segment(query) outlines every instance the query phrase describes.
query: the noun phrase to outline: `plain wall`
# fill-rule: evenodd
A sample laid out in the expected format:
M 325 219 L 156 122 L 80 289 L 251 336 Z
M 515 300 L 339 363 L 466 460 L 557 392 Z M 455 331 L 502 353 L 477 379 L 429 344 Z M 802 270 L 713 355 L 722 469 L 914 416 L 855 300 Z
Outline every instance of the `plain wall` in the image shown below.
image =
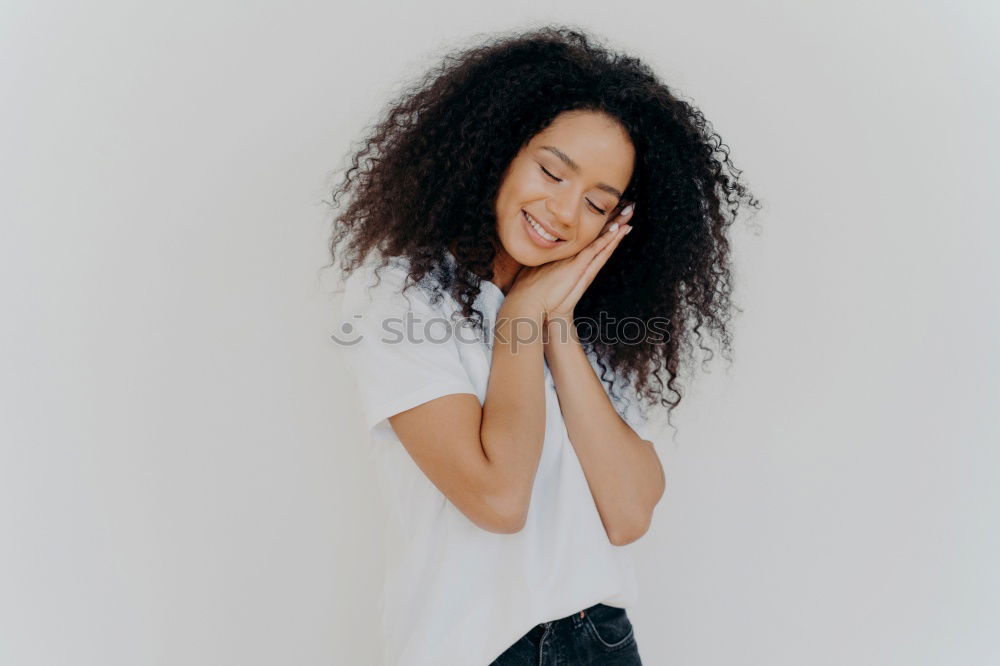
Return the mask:
M 982 666 L 1000 655 L 1000 502 L 997 214 L 1000 10 L 991 2 L 543 2 L 386 4 L 317 2 L 51 3 L 8 0 L 0 10 L 0 294 L 0 663 L 21 666 L 376 664 L 379 656 L 376 602 L 382 575 L 382 520 L 357 399 L 330 335 L 336 314 L 335 273 L 324 270 L 331 211 L 322 203 L 348 151 L 399 85 L 475 34 L 556 22 L 579 25 L 644 59 L 709 117 L 765 208 L 753 220 L 733 227 L 737 279 L 734 365 L 715 361 L 692 387 L 657 445 L 669 482 L 650 532 L 634 545 L 642 597 L 630 614 L 646 664 Z

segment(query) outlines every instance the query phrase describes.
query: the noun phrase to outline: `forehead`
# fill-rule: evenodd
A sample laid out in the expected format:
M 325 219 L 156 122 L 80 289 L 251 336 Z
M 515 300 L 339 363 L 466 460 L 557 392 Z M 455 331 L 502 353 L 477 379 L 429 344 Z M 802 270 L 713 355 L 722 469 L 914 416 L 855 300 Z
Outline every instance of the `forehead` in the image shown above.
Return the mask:
M 560 114 L 547 127 L 532 138 L 528 145 L 529 150 L 538 151 L 557 160 L 557 156 L 542 147 L 549 146 L 555 147 L 574 161 L 580 168 L 581 173 L 596 178 L 613 179 L 607 181 L 623 189 L 632 175 L 634 149 L 626 131 L 614 118 L 602 113 L 591 111 L 572 111 Z

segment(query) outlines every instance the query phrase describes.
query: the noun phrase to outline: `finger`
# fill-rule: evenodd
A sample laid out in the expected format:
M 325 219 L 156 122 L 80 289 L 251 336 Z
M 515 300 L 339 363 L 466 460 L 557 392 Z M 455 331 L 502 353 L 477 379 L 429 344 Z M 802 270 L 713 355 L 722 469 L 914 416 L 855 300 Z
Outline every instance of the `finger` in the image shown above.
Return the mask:
M 635 204 L 631 203 L 624 207 L 616 214 L 611 218 L 605 226 L 605 229 L 609 228 L 611 225 L 616 223 L 620 226 L 623 224 L 627 224 L 634 214 Z
M 587 265 L 584 269 L 568 298 L 571 298 L 573 303 L 576 303 L 592 282 L 596 275 L 631 228 L 628 224 L 609 234 L 613 238 L 594 257 Z
M 628 224 L 634 213 L 634 204 L 629 204 L 605 224 L 598 238 L 601 238 L 602 236 L 613 228 L 619 227 L 625 224 Z
M 634 214 L 635 206 L 635 202 L 631 202 L 624 207 L 603 227 L 601 232 L 595 240 L 586 248 L 573 257 L 573 261 L 580 263 L 586 266 L 590 264 L 600 251 L 606 248 L 615 238 L 615 231 L 630 220 Z
M 596 238 L 586 247 L 578 253 L 573 259 L 582 269 L 590 263 L 598 253 L 614 240 L 619 227 L 616 223 L 612 223 Z
M 609 242 L 598 252 L 587 266 L 587 270 L 593 269 L 594 274 L 603 265 L 621 242 L 624 237 L 628 234 L 632 227 L 629 225 L 623 225 L 610 234 L 611 238 Z

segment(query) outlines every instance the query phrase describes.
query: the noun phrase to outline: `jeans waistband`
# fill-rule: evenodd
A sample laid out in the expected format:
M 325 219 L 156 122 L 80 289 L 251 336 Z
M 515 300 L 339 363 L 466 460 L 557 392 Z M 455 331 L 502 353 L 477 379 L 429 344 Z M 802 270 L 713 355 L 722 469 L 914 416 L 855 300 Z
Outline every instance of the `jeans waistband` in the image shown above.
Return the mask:
M 572 614 L 556 620 L 544 622 L 537 625 L 530 630 L 527 635 L 531 639 L 537 644 L 543 634 L 553 625 L 558 623 L 563 624 L 570 623 L 575 627 L 579 626 L 584 620 L 587 613 L 600 604 L 596 604 Z

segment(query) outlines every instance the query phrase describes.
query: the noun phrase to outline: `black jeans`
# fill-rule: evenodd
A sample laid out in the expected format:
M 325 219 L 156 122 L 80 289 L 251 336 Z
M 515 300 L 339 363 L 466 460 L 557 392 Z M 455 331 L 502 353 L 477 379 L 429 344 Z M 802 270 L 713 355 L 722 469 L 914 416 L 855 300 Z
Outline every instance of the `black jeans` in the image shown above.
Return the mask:
M 567 617 L 537 625 L 500 655 L 490 666 L 548 666 L 552 664 L 572 664 L 576 666 L 642 666 L 632 626 L 624 609 L 599 603 Z

